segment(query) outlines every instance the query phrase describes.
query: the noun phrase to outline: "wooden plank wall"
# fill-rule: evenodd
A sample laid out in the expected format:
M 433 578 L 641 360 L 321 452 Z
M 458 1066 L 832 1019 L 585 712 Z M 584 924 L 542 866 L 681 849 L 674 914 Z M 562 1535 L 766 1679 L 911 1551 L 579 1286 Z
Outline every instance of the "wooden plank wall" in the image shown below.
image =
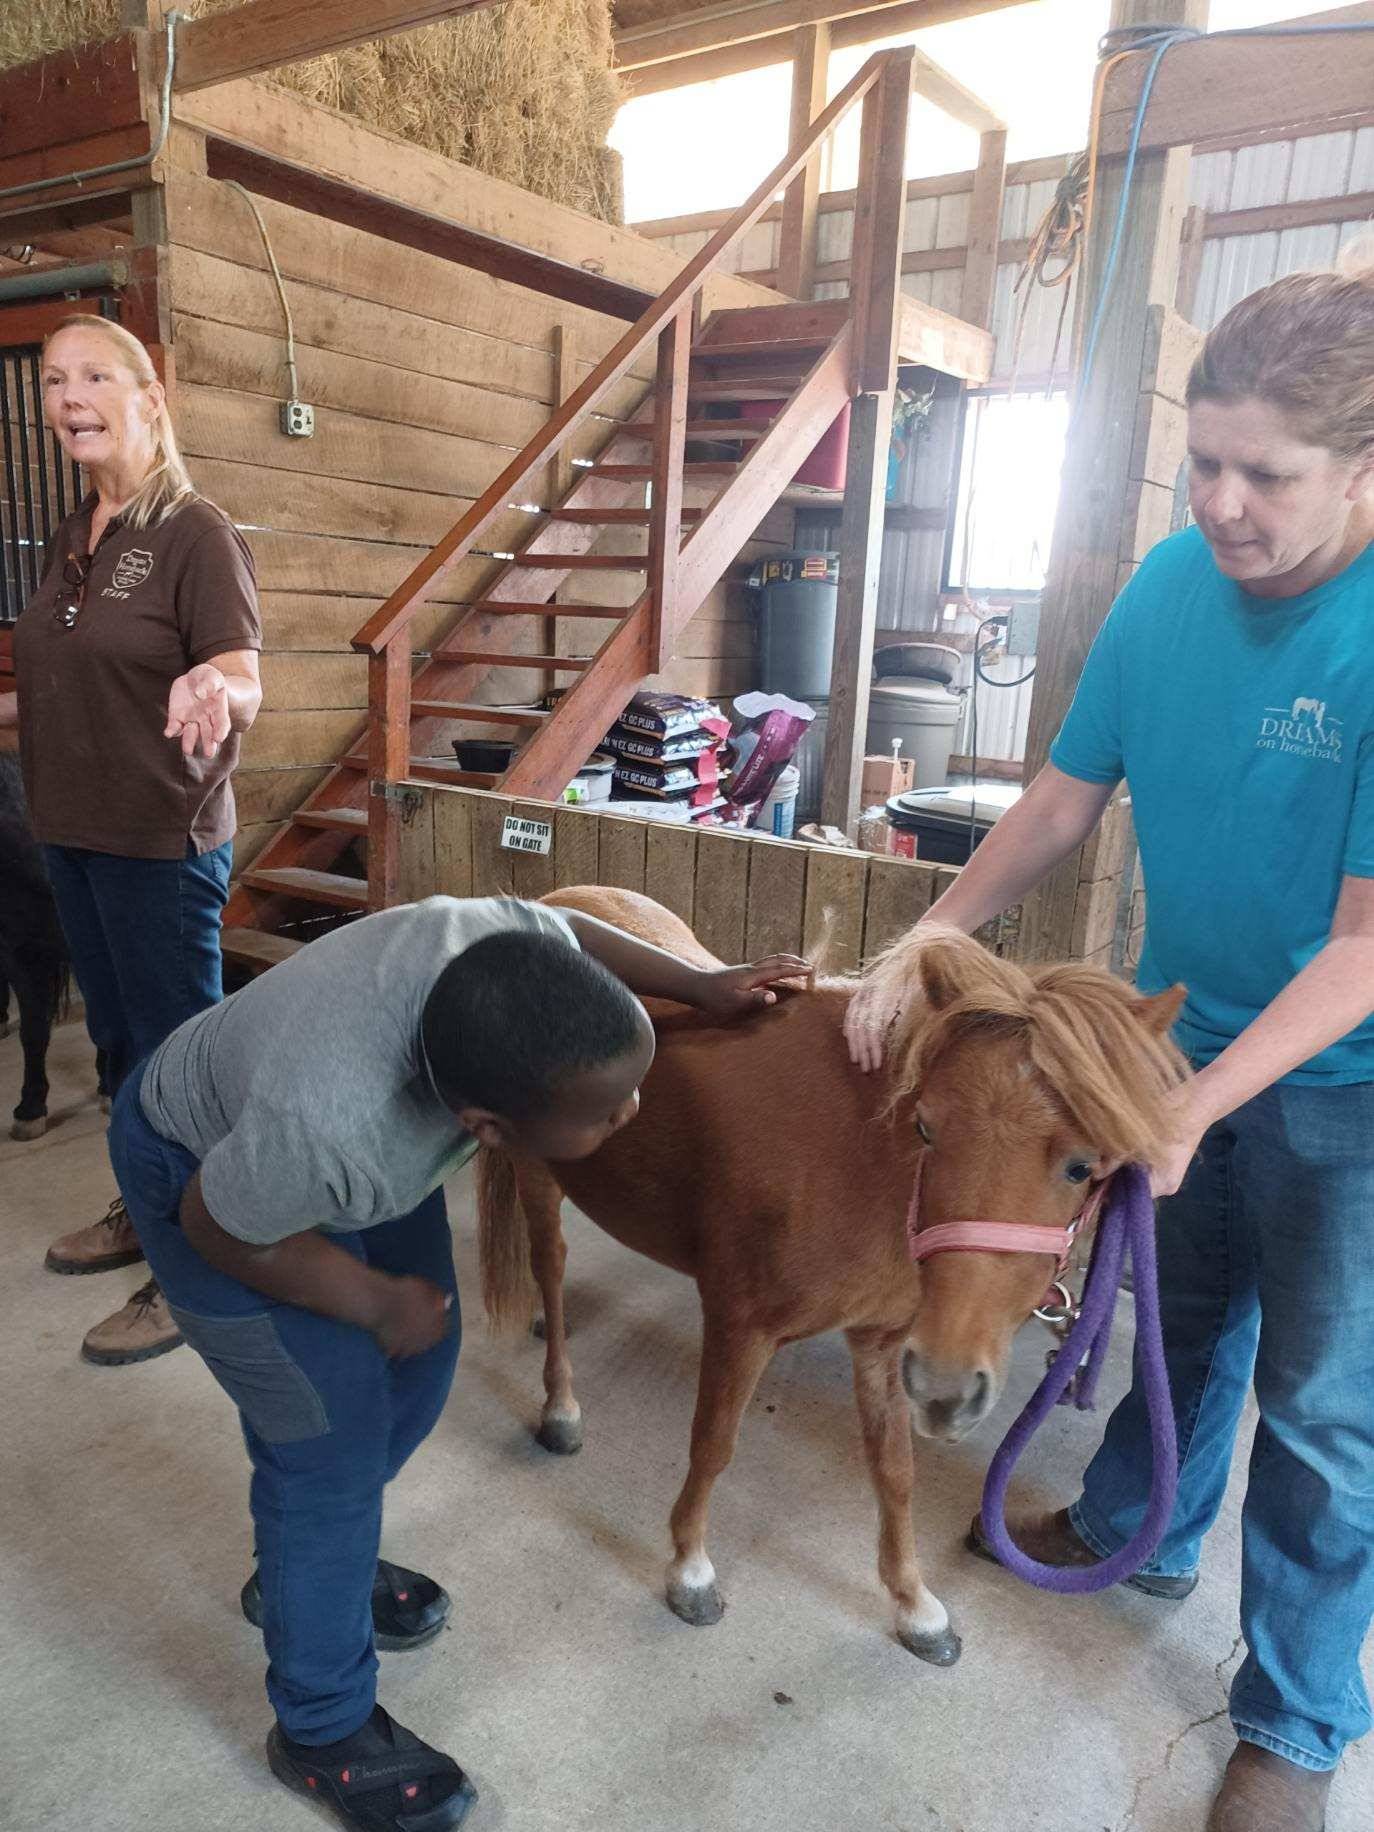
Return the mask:
M 366 701 L 365 661 L 348 647 L 353 632 L 548 417 L 558 385 L 560 337 L 576 351 L 571 371 L 579 380 L 624 329 L 622 323 L 265 199 L 256 199 L 281 268 L 294 318 L 300 396 L 316 410 L 313 438 L 291 439 L 278 430 L 278 404 L 288 392 L 282 310 L 257 225 L 245 198 L 204 174 L 204 136 L 181 123 L 175 130 L 166 182 L 167 258 L 176 379 L 173 415 L 195 483 L 244 529 L 257 564 L 264 619 L 264 708 L 245 742 L 237 783 L 240 826 L 235 863 L 245 865 L 361 729 Z M 752 620 L 737 566 L 696 618 L 662 684 L 674 690 L 729 695 L 754 684 Z M 414 627 L 419 651 L 479 593 L 496 562 L 475 558 L 454 570 Z M 642 370 L 618 386 L 572 451 L 591 456 L 641 399 L 653 369 L 652 349 Z M 506 669 L 490 676 L 477 698 L 524 700 L 541 677 Z M 608 634 L 606 622 L 566 620 L 559 631 L 565 653 L 590 653 Z M 633 582 L 614 574 L 573 581 L 567 599 L 611 602 Z M 510 625 L 512 651 L 542 652 L 545 634 L 534 619 Z M 493 550 L 522 538 L 531 518 L 515 511 L 496 530 Z M 760 531 L 768 545 L 789 542 L 790 516 Z M 550 501 L 548 482 L 527 486 L 529 502 Z
M 403 840 L 402 894 L 412 898 L 436 892 L 456 896 L 513 895 L 530 899 L 573 884 L 601 883 L 647 894 L 677 913 L 710 949 L 729 961 L 780 951 L 813 955 L 826 941 L 825 966 L 836 973 L 854 970 L 911 927 L 957 875 L 956 868 L 653 822 L 514 800 L 492 793 L 416 785 L 422 803 Z M 498 845 L 504 820 L 510 813 L 554 823 L 553 845 L 549 855 L 513 853 Z M 1007 919 L 978 938 L 1005 953 L 1013 949 L 1015 922 Z

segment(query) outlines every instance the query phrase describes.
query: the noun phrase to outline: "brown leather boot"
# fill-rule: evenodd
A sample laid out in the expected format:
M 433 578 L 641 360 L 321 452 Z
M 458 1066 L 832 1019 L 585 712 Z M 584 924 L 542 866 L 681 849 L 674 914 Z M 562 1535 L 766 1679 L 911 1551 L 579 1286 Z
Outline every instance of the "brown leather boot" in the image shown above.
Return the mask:
M 1326 1804 L 1334 1771 L 1311 1771 L 1259 1746 L 1241 1741 L 1233 1753 L 1207 1823 L 1206 1832 L 1323 1832 L 1326 1822 Z
M 1098 1556 L 1082 1539 L 1073 1527 L 1067 1508 L 1049 1514 L 1026 1517 L 1007 1524 L 1016 1544 L 1031 1558 L 1045 1565 L 1079 1568 L 1100 1563 Z M 1180 1576 L 1165 1576 L 1140 1573 L 1123 1581 L 1126 1586 L 1158 1599 L 1183 1600 L 1197 1587 L 1199 1573 L 1194 1571 Z M 980 1516 L 975 1516 L 965 1544 L 970 1551 L 994 1563 L 1000 1562 L 987 1543 Z
M 122 1199 L 116 1196 L 102 1220 L 57 1239 L 47 1251 L 44 1264 L 48 1269 L 64 1274 L 90 1274 L 118 1268 L 141 1260 L 144 1256 Z
M 83 1341 L 81 1351 L 83 1358 L 98 1365 L 121 1365 L 147 1360 L 176 1348 L 183 1341 L 155 1279 L 134 1293 L 122 1308 L 89 1331 Z

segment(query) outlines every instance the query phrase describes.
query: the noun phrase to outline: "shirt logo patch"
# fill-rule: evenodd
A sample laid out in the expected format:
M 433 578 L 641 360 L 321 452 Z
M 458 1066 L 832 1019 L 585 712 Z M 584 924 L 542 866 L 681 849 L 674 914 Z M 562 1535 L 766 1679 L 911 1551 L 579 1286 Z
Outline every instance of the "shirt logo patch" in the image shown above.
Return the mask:
M 1339 763 L 1341 759 L 1343 736 L 1343 721 L 1330 714 L 1325 700 L 1316 696 L 1301 695 L 1294 698 L 1290 706 L 1265 708 L 1257 748 L 1297 757 Z
M 112 583 L 117 590 L 125 591 L 144 582 L 152 571 L 153 557 L 150 551 L 133 549 L 122 554 L 117 561 L 112 576 Z

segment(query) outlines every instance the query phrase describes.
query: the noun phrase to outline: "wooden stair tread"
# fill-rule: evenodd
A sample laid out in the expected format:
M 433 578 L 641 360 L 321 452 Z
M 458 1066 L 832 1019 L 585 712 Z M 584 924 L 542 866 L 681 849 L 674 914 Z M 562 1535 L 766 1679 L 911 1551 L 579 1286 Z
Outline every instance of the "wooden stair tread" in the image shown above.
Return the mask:
M 550 716 L 547 712 L 537 709 L 513 708 L 416 697 L 412 701 L 411 709 L 413 717 L 436 718 L 484 724 L 505 724 L 534 727 L 540 724 Z
M 250 868 L 241 876 L 241 881 L 253 888 L 317 902 L 323 902 L 346 908 L 366 909 L 368 900 L 368 886 L 364 880 L 339 874 L 302 867 Z
M 689 381 L 689 400 L 722 400 L 726 401 L 757 400 L 785 400 L 795 392 L 800 380 L 800 374 L 781 377 L 705 377 Z
M 551 519 L 586 526 L 649 526 L 651 512 L 647 509 L 620 508 L 616 509 L 590 509 L 571 507 L 558 508 L 548 512 Z M 682 521 L 687 522 L 698 521 L 704 512 L 701 508 L 685 507 L 681 510 Z
M 542 670 L 583 671 L 591 665 L 593 657 L 571 657 L 551 655 L 523 655 L 495 652 L 450 649 L 443 651 L 438 657 L 443 663 L 484 664 Z
M 466 771 L 454 758 L 411 756 L 408 765 L 408 775 L 421 780 L 444 782 L 452 786 L 488 789 L 496 786 L 500 775 L 489 772 Z M 348 753 L 340 759 L 340 767 L 364 773 L 370 766 L 366 754 Z
M 720 439 L 762 438 L 772 422 L 766 420 L 698 418 L 687 421 L 685 428 L 685 439 L 698 441 Z M 642 429 L 638 427 L 625 428 L 623 436 L 650 441 L 654 435 L 654 428 L 650 425 Z
M 511 563 L 512 569 L 531 568 L 565 570 L 600 570 L 623 571 L 647 570 L 648 562 L 644 556 L 628 555 L 615 555 L 539 553 L 525 553 L 516 556 Z
M 367 814 L 365 809 L 345 807 L 331 808 L 301 808 L 292 817 L 292 824 L 327 831 L 367 832 Z
M 567 604 L 525 601 L 487 601 L 476 603 L 472 608 L 475 614 L 502 616 L 530 616 L 605 618 L 620 621 L 629 613 L 626 606 Z M 443 656 L 442 644 L 435 652 L 436 656 Z
M 466 771 L 458 764 L 456 759 L 430 758 L 417 758 L 410 760 L 409 773 L 415 779 L 468 788 L 492 789 L 498 786 L 500 779 L 499 773 Z
M 290 958 L 306 944 L 295 938 L 235 925 L 222 927 L 220 934 L 221 952 L 225 958 L 261 971 Z
M 634 481 L 652 479 L 652 468 L 651 464 L 609 463 L 598 465 L 585 475 L 617 480 Z M 683 467 L 684 477 L 688 480 L 698 477 L 714 477 L 730 475 L 739 469 L 738 463 L 733 460 L 722 459 L 686 462 Z

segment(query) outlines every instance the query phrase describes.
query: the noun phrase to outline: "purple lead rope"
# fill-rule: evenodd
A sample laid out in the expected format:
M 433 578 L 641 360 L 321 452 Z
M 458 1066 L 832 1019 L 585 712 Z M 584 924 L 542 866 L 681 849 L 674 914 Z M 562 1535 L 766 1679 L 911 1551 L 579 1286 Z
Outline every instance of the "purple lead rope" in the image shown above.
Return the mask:
M 1136 1165 L 1117 1172 L 1099 1227 L 1097 1242 L 1078 1318 L 1042 1382 L 1003 1440 L 989 1467 L 982 1500 L 981 1523 L 986 1544 L 1005 1568 L 1031 1585 L 1060 1594 L 1086 1594 L 1105 1589 L 1139 1572 L 1159 1545 L 1173 1512 L 1178 1482 L 1177 1443 L 1160 1323 L 1155 1245 L 1155 1219 L 1147 1172 Z M 1152 1449 L 1151 1487 L 1146 1514 L 1136 1534 L 1115 1553 L 1091 1567 L 1054 1567 L 1028 1557 L 1011 1539 L 1005 1522 L 1005 1497 L 1010 1478 L 1036 1430 L 1076 1382 L 1076 1404 L 1089 1408 L 1107 1349 L 1128 1244 L 1131 1254 L 1137 1325 L 1137 1347 L 1148 1410 Z

